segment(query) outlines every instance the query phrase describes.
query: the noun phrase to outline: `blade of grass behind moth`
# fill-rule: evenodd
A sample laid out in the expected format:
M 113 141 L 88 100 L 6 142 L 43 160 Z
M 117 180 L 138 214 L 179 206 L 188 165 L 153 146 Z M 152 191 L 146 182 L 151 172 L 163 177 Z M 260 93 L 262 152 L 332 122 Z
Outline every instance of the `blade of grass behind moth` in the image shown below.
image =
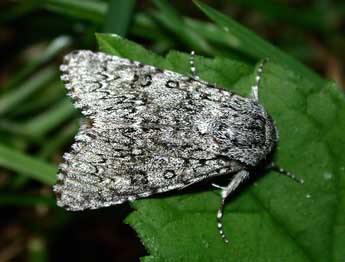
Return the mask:
M 133 11 L 136 1 L 134 0 L 111 0 L 109 3 L 104 25 L 103 32 L 108 33 L 113 33 L 117 34 L 121 36 L 125 36 L 127 33 L 129 25 L 131 21 L 133 15 Z
M 176 40 L 171 34 L 166 32 L 166 30 L 162 30 L 159 22 L 151 16 L 146 13 L 136 13 L 133 20 L 133 24 L 130 28 L 130 33 L 135 36 L 140 38 L 149 39 L 152 43 L 151 49 L 157 53 L 166 53 L 173 48 L 176 44 Z
M 232 48 L 235 48 L 257 59 L 269 58 L 273 61 L 284 65 L 288 67 L 295 72 L 308 78 L 315 83 L 320 85 L 324 84 L 324 80 L 314 72 L 295 59 L 264 40 L 237 22 L 212 8 L 198 1 L 194 0 L 194 2 L 200 9 L 203 12 L 212 20 L 224 29 L 224 34 L 229 34 L 238 40 L 236 45 L 232 46 Z
M 47 143 L 42 144 L 42 146 L 38 154 L 39 159 L 49 161 L 58 150 L 59 149 L 68 143 L 71 142 L 78 130 L 80 125 L 79 120 L 73 120 L 73 121 L 69 123 L 65 126 L 60 129 L 59 132 L 46 142 Z M 12 185 L 17 189 L 21 187 L 26 184 L 27 180 L 28 182 L 27 176 L 22 176 L 23 179 L 16 184 Z
M 184 23 L 183 17 L 176 10 L 168 1 L 164 0 L 153 0 L 153 1 L 160 11 L 154 12 L 154 17 L 160 21 L 165 27 L 176 35 L 193 50 L 197 50 L 208 53 L 212 53 L 212 46 L 209 45 L 208 42 L 195 32 L 189 29 Z
M 25 186 L 26 186 L 29 181 L 31 181 L 30 177 L 29 177 L 26 175 L 21 173 L 17 173 L 17 175 L 12 177 L 12 180 L 11 178 L 10 182 L 7 187 L 8 187 L 8 190 L 13 191 L 19 191 Z
M 238 40 L 231 35 L 223 33 L 225 32 L 213 23 L 198 21 L 187 17 L 184 18 L 186 26 L 190 28 L 190 30 L 197 32 L 201 36 L 206 40 L 213 46 L 213 52 L 208 54 L 214 56 L 227 57 L 231 59 L 238 59 L 246 61 L 251 63 L 254 65 L 257 61 L 252 57 L 245 54 L 237 49 L 228 47 L 231 46 L 236 46 Z
M 59 131 L 44 143 L 41 146 L 40 150 L 38 154 L 38 158 L 44 161 L 49 161 L 56 153 L 61 148 L 70 142 L 71 142 L 74 136 L 77 132 L 80 124 L 78 120 L 74 120 L 61 128 Z M 14 177 L 10 184 L 10 188 L 13 190 L 19 190 L 29 182 L 29 178 L 26 174 L 19 173 L 18 176 Z
M 55 183 L 56 179 L 57 168 L 53 165 L 47 163 L 17 151 L 2 144 L 0 144 L 0 166 L 1 166 L 12 171 L 22 173 L 35 180 L 41 182 L 45 184 L 51 185 Z
M 0 97 L 0 117 L 13 109 L 19 104 L 43 87 L 52 80 L 57 77 L 57 69 L 53 66 L 49 66 L 41 70 L 36 73 L 17 88 L 11 90 Z
M 10 7 L 5 9 L 1 12 L 0 13 L 0 23 L 2 23 L 17 19 L 22 16 L 34 11 L 38 9 L 41 5 L 44 0 L 25 0 L 27 1 L 22 1 L 18 3 L 16 2 Z
M 85 0 L 82 1 L 78 0 L 49 0 L 43 5 L 46 9 L 54 12 L 59 13 L 64 16 L 69 16 L 77 19 L 81 19 L 86 20 L 99 25 L 103 23 L 107 8 L 107 4 L 103 2 L 99 1 L 95 1 Z
M 32 142 L 39 144 L 41 143 L 45 135 L 53 129 L 57 127 L 69 119 L 71 119 L 77 112 L 73 106 L 69 98 L 64 98 L 55 104 L 46 111 L 30 119 L 26 119 L 26 123 L 18 123 L 13 120 L 0 119 L 0 128 L 3 130 L 28 139 Z
M 185 17 L 183 17 L 184 23 L 184 27 L 191 31 L 197 33 L 202 38 L 209 43 L 212 48 L 203 50 L 203 53 L 215 56 L 222 56 L 239 59 L 240 58 L 244 59 L 248 62 L 249 56 L 243 57 L 244 54 L 229 48 L 228 42 L 237 41 L 230 36 L 226 34 L 214 24 L 199 21 Z M 155 42 L 152 49 L 159 53 L 166 53 L 176 46 L 176 40 L 171 33 L 162 30 L 155 18 L 145 13 L 137 13 L 134 18 L 133 25 L 130 29 L 132 34 L 139 37 L 150 40 Z M 185 42 L 183 38 L 179 39 L 188 46 L 190 43 Z M 254 64 L 257 61 L 253 58 L 249 60 Z M 197 51 L 201 51 L 198 48 Z
M 10 78 L 8 82 L 4 88 L 6 90 L 13 88 L 30 75 L 41 66 L 51 60 L 55 57 L 63 50 L 70 46 L 72 42 L 71 38 L 67 36 L 60 36 L 51 41 L 45 50 L 36 57 L 26 64 L 21 67 L 14 76 Z
M 291 8 L 284 3 L 280 3 L 275 1 L 267 0 L 263 1 L 253 0 L 233 0 L 233 2 L 244 8 L 256 10 L 261 13 L 269 19 L 279 21 L 286 21 L 297 26 L 306 30 L 316 30 L 322 32 L 328 29 L 329 30 L 329 24 L 327 24 L 328 21 L 324 19 L 325 15 L 323 14 L 318 15 L 314 11 L 311 5 L 302 10 L 299 7 L 298 12 L 293 8 Z M 323 9 L 324 14 L 327 10 Z M 290 14 L 294 14 L 293 16 Z
M 27 262 L 45 262 L 49 261 L 48 248 L 48 247 L 46 239 L 41 236 L 32 236 L 29 240 L 27 244 Z
M 138 37 L 151 40 L 155 42 L 174 42 L 173 38 L 165 33 L 164 32 L 158 22 L 150 15 L 146 13 L 140 12 L 142 13 L 136 13 L 133 19 L 133 26 L 130 27 L 130 33 Z
M 6 119 L 4 119 L 0 118 L 0 130 L 10 134 L 11 136 L 15 136 L 15 139 L 21 140 L 26 142 L 38 144 L 39 142 L 40 141 L 36 138 L 38 137 L 33 137 L 32 134 L 27 131 L 28 130 L 23 129 L 23 124 L 17 122 L 19 121 L 15 120 L 17 121 Z
M 34 137 L 41 138 L 51 130 L 55 128 L 70 118 L 77 113 L 71 102 L 69 98 L 65 98 L 53 105 L 50 109 L 35 117 L 31 119 L 25 124 L 21 127 L 26 130 L 27 133 Z
M 30 100 L 23 104 L 18 108 L 16 108 L 6 115 L 10 118 L 27 117 L 31 117 L 45 110 L 66 96 L 66 90 L 63 86 L 62 82 L 60 80 L 56 80 L 50 84 L 41 92 L 39 96 L 32 96 Z
M 42 159 L 46 159 L 47 160 L 53 156 L 57 151 L 57 150 L 65 145 L 70 142 L 71 142 L 74 136 L 77 132 L 79 128 L 80 124 L 78 120 L 74 120 L 62 128 L 61 129 L 54 137 L 54 138 L 49 140 L 48 142 L 44 143 L 39 153 L 39 157 Z
M 185 22 L 186 25 L 192 30 L 196 32 L 209 41 L 213 43 L 215 43 L 223 45 L 229 48 L 229 46 L 236 46 L 238 43 L 238 39 L 232 35 L 223 33 L 225 31 L 219 28 L 219 27 L 212 23 L 195 20 L 187 17 L 188 18 L 184 18 Z
M 52 207 L 56 206 L 55 200 L 53 197 L 43 196 L 24 195 L 12 194 L 7 194 L 1 193 L 0 196 L 0 206 L 26 206 L 41 205 L 52 206 Z

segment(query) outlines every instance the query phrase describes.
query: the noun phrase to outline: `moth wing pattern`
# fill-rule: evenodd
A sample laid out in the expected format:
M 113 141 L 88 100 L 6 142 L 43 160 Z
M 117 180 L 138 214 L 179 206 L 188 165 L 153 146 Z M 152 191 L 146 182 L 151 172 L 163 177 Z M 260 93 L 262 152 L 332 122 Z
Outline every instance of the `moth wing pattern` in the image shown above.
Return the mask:
M 114 56 L 88 51 L 78 51 L 67 55 L 61 68 L 63 80 L 75 105 L 86 117 L 75 139 L 71 152 L 64 154 L 64 162 L 59 166 L 58 183 L 54 187 L 58 200 L 58 205 L 70 210 L 93 209 L 120 203 L 193 184 L 206 178 L 238 171 L 244 169 L 245 163 L 237 160 L 242 158 L 235 149 L 242 141 L 236 141 L 229 153 L 229 146 L 222 144 L 221 119 L 232 114 L 236 117 L 240 110 L 249 110 L 241 103 L 247 103 L 246 99 L 187 76 Z M 229 105 L 229 101 L 238 106 L 234 109 Z M 259 105 L 253 105 L 257 111 L 262 109 Z

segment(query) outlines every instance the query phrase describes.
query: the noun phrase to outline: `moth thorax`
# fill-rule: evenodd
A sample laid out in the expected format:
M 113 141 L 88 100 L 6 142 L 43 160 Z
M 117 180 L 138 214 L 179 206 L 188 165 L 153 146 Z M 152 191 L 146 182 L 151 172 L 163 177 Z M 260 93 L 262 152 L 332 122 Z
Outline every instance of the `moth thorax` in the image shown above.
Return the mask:
M 250 165 L 254 166 L 268 155 L 273 149 L 277 140 L 276 128 L 271 118 L 264 110 L 253 110 L 253 111 L 235 115 L 230 113 L 228 117 L 223 117 L 213 122 L 212 127 L 212 134 L 224 153 L 225 154 L 234 160 L 237 160 Z

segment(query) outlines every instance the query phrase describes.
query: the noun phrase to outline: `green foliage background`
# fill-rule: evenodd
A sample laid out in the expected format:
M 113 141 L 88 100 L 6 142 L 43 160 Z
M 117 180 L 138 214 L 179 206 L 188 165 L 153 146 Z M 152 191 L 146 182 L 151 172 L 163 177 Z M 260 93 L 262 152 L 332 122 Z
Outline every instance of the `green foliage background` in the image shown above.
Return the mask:
M 345 154 L 345 139 L 343 133 L 345 129 L 345 96 L 335 82 L 324 79 L 295 58 L 305 59 L 314 52 L 307 44 L 300 45 L 298 50 L 289 54 L 280 50 L 231 18 L 200 2 L 196 2 L 193 8 L 205 14 L 211 23 L 181 15 L 168 1 L 153 1 L 154 9 L 135 10 L 136 1 L 69 1 L 59 0 L 39 1 L 29 0 L 10 5 L 2 11 L 0 23 L 20 29 L 28 18 L 33 18 L 29 28 L 43 28 L 42 32 L 33 31 L 25 35 L 25 41 L 15 46 L 13 50 L 20 50 L 22 61 L 13 54 L 7 56 L 13 68 L 5 68 L 5 79 L 0 95 L 0 176 L 5 177 L 0 182 L 0 205 L 4 223 L 0 227 L 0 246 L 7 252 L 0 252 L 0 258 L 14 258 L 20 261 L 57 261 L 66 260 L 62 254 L 66 246 L 60 243 L 69 237 L 60 232 L 84 220 L 106 217 L 105 227 L 109 226 L 110 232 L 106 236 L 112 239 L 129 236 L 129 241 L 114 242 L 115 250 L 107 249 L 103 261 L 112 261 L 121 256 L 121 261 L 132 261 L 136 257 L 143 256 L 142 261 L 341 261 L 345 256 L 343 247 L 345 243 Z M 59 79 L 58 66 L 64 53 L 77 48 L 100 50 L 107 53 L 124 57 L 185 74 L 189 73 L 189 54 L 170 50 L 175 49 L 187 51 L 193 49 L 210 59 L 198 55 L 196 62 L 199 75 L 203 79 L 231 89 L 247 97 L 255 76 L 255 65 L 259 59 L 267 57 L 271 60 L 266 66 L 260 93 L 263 104 L 275 119 L 280 135 L 280 141 L 274 158 L 277 163 L 306 180 L 303 186 L 270 171 L 263 176 L 259 174 L 229 201 L 225 209 L 224 226 L 231 239 L 231 245 L 225 245 L 217 233 L 215 215 L 220 201 L 219 192 L 206 185 L 133 202 L 134 211 L 124 220 L 135 230 L 146 249 L 146 254 L 131 231 L 120 232 L 111 229 L 111 219 L 122 218 L 129 212 L 126 207 L 111 207 L 106 211 L 71 214 L 56 207 L 50 187 L 55 181 L 56 167 L 64 150 L 68 149 L 78 128 L 80 115 L 72 106 Z M 271 21 L 282 19 L 302 31 L 311 29 L 330 39 L 342 38 L 335 25 L 345 9 L 341 3 L 322 10 L 318 5 L 299 12 L 293 20 L 288 14 L 291 8 L 275 2 L 237 1 L 238 5 L 252 8 Z M 86 247 L 78 246 L 75 250 L 84 251 L 85 255 L 72 254 L 71 261 L 94 261 L 100 257 L 89 255 Z M 149 51 L 140 45 L 113 35 L 95 32 L 117 33 L 145 44 L 156 52 Z M 19 237 L 7 232 L 11 226 L 17 228 L 25 248 L 15 244 Z M 100 253 L 97 244 L 105 242 L 96 236 L 94 253 Z M 117 245 L 128 250 L 121 255 Z M 155 53 L 168 53 L 162 57 Z

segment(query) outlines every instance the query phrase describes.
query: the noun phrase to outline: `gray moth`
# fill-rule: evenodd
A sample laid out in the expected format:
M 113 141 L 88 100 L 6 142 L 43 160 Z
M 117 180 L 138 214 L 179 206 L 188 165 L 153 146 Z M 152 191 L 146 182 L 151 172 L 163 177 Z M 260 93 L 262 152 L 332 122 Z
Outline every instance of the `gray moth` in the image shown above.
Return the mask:
M 228 241 L 224 233 L 222 225 L 223 208 L 226 197 L 244 180 L 249 176 L 249 171 L 268 156 L 274 148 L 277 141 L 277 132 L 273 121 L 259 101 L 258 90 L 263 67 L 263 63 L 259 66 L 256 82 L 252 89 L 251 97 L 243 97 L 201 80 L 195 74 L 194 59 L 191 60 L 192 75 L 188 76 L 115 56 L 87 51 L 74 51 L 66 56 L 61 66 L 62 78 L 75 106 L 85 116 L 70 152 L 63 155 L 64 162 L 59 166 L 58 182 L 54 187 L 58 205 L 72 211 L 101 208 L 176 189 L 180 189 L 208 178 L 223 175 L 229 176 L 231 180 L 228 186 L 222 188 L 222 201 L 217 215 L 219 231 L 224 241 Z

